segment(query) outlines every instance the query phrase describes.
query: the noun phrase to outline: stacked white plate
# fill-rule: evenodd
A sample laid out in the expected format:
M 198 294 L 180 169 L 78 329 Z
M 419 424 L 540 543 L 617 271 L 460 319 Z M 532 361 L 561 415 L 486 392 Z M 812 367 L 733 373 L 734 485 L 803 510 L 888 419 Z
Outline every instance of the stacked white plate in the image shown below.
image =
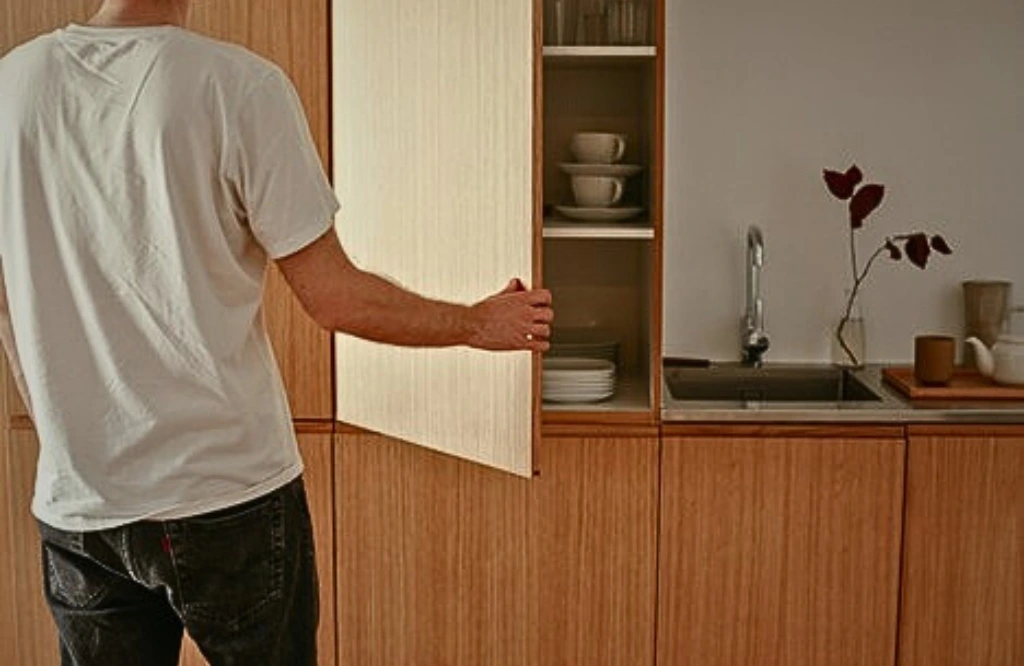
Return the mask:
M 544 358 L 542 376 L 542 396 L 545 401 L 556 402 L 595 402 L 609 398 L 614 394 L 616 377 L 615 364 L 611 361 L 600 359 L 568 357 Z
M 607 360 L 617 363 L 619 344 L 612 333 L 606 330 L 598 328 L 557 328 L 552 331 L 551 346 L 546 355 L 547 358 L 564 357 L 591 358 Z

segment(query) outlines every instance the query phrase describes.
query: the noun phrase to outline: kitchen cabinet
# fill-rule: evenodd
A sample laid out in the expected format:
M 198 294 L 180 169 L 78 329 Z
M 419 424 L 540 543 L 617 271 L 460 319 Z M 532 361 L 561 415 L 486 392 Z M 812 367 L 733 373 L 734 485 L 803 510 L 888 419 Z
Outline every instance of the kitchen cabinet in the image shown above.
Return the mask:
M 1020 426 L 920 426 L 909 426 L 905 526 L 898 662 L 901 666 L 959 665 L 1009 666 L 1024 663 L 1024 429 Z
M 642 46 L 574 44 L 577 34 L 565 36 L 570 45 L 551 45 L 551 30 L 543 50 L 543 232 L 544 278 L 558 307 L 552 355 L 559 354 L 559 345 L 602 339 L 617 342 L 617 389 L 614 397 L 598 408 L 602 411 L 644 413 L 660 403 L 661 273 L 663 129 L 663 38 L 656 28 Z M 575 205 L 570 170 L 581 168 L 569 147 L 576 132 L 608 132 L 624 135 L 626 150 L 619 165 L 634 165 L 640 172 L 625 178 L 625 192 L 620 202 L 609 210 L 633 208 L 641 211 L 638 216 L 612 222 L 579 220 L 569 216 Z M 569 11 L 569 27 L 584 23 L 588 4 L 557 2 Z M 550 412 L 579 411 L 580 405 L 547 403 Z M 554 18 L 554 0 L 546 1 L 547 17 Z M 660 3 L 655 3 L 656 25 L 660 25 Z M 641 4 L 612 2 L 609 6 Z M 608 42 L 602 30 L 600 42 Z
M 339 663 L 395 666 L 443 663 L 452 666 L 526 664 L 528 655 L 527 538 L 529 481 L 388 438 L 366 433 L 344 432 L 335 439 L 335 468 L 338 474 L 336 567 L 338 593 Z
M 335 186 L 344 209 L 338 220 L 339 235 L 356 262 L 419 293 L 448 301 L 471 302 L 502 289 L 513 276 L 536 284 L 534 241 L 534 149 L 535 139 L 534 10 L 529 1 L 480 3 L 473 0 L 409 3 L 369 3 L 359 0 L 333 1 L 333 113 Z M 337 335 L 336 416 L 342 421 L 529 477 L 534 430 L 533 369 L 530 353 L 495 354 L 462 348 L 418 349 L 399 348 Z
M 528 665 L 546 664 L 629 665 L 653 664 L 656 601 L 658 481 L 659 444 L 656 428 L 547 427 L 538 454 L 539 475 L 529 483 L 529 544 L 531 656 Z
M 661 666 L 764 664 L 852 666 L 891 665 L 895 653 L 904 453 L 901 427 L 666 426 L 661 472 L 657 663 Z
M 561 335 L 593 334 L 612 338 L 618 346 L 618 391 L 613 399 L 597 404 L 541 404 L 540 359 L 521 354 L 486 354 L 463 349 L 410 350 L 385 346 L 336 336 L 336 414 L 340 421 L 529 478 L 543 410 L 561 422 L 578 422 L 583 414 L 621 415 L 625 421 L 655 424 L 660 387 L 663 70 L 662 2 L 653 2 L 648 45 L 633 47 L 551 47 L 543 44 L 543 17 L 554 5 L 539 0 L 482 5 L 471 0 L 403 5 L 333 0 L 333 132 L 335 184 L 345 209 L 337 222 L 341 237 L 357 262 L 425 295 L 467 303 L 500 288 L 514 275 L 553 291 Z M 556 206 L 567 203 L 568 181 L 561 170 L 572 134 L 585 129 L 626 133 L 626 159 L 642 169 L 629 183 L 623 201 L 644 211 L 638 219 L 610 225 L 558 219 Z
M 563 434 L 544 438 L 537 456 L 543 471 L 530 481 L 376 435 L 356 431 L 339 434 L 336 444 L 336 468 L 339 474 L 337 555 L 340 663 L 393 665 L 435 663 L 469 666 L 515 664 L 652 664 L 654 630 L 658 446 L 656 432 L 648 429 L 609 437 Z

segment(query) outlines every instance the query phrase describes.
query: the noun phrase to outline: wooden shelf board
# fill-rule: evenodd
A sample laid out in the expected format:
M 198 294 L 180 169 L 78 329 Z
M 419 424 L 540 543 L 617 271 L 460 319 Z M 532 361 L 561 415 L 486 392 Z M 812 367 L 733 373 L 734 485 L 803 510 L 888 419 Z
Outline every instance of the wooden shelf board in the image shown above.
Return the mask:
M 570 60 L 588 60 L 603 59 L 626 60 L 641 60 L 652 59 L 657 56 L 657 48 L 653 46 L 553 46 L 549 45 L 543 47 L 543 54 L 546 59 L 557 60 L 563 59 Z
M 575 239 L 619 239 L 650 240 L 654 239 L 654 229 L 650 222 L 634 223 L 612 223 L 580 222 L 557 220 L 545 220 L 543 234 L 544 238 Z

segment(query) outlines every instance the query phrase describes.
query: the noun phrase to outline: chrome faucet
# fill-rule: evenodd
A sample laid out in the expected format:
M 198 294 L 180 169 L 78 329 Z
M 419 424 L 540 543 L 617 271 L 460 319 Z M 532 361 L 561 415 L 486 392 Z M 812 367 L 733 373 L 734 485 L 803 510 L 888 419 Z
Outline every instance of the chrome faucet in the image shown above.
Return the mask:
M 763 301 L 761 295 L 761 271 L 764 261 L 764 244 L 762 232 L 755 224 L 748 228 L 746 243 L 746 304 L 741 341 L 743 365 L 760 366 L 763 361 L 762 357 L 769 347 L 769 341 L 765 331 Z

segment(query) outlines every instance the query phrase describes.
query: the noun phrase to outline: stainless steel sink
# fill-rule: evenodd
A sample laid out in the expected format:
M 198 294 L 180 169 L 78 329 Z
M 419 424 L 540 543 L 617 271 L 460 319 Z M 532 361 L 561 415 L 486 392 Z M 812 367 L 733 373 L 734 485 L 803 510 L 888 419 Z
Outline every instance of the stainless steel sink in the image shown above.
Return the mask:
M 665 367 L 665 379 L 669 393 L 675 400 L 686 401 L 716 402 L 821 403 L 878 402 L 883 399 L 847 369 L 831 366 L 770 365 L 753 367 L 736 364 L 714 364 L 708 367 Z

